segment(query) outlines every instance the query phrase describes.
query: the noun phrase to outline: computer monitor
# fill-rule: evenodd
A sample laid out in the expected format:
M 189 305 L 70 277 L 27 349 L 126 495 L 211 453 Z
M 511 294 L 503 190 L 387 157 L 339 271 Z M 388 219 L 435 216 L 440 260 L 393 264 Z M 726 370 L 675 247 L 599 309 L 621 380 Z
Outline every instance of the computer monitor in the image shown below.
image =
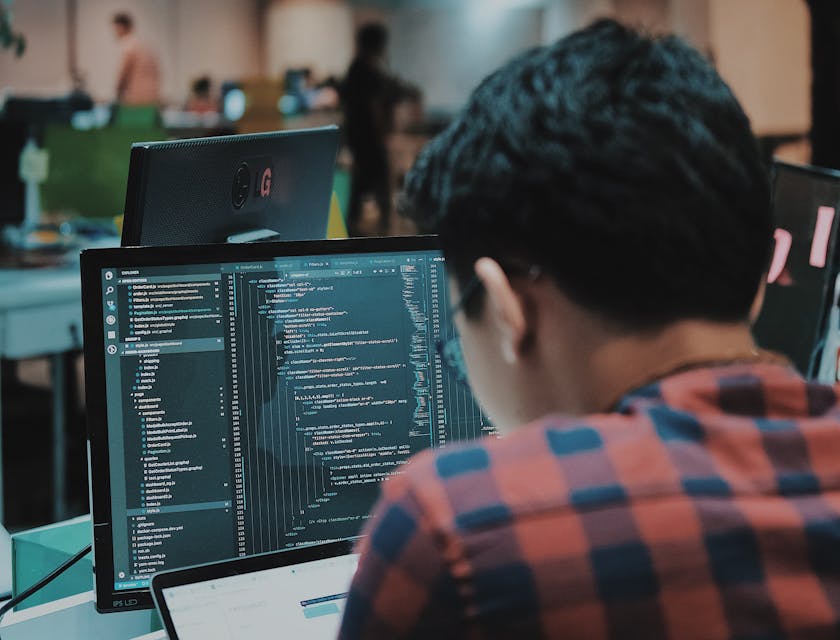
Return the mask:
M 122 237 L 122 246 L 206 244 L 265 239 L 274 235 L 279 240 L 325 239 L 339 135 L 336 126 L 315 129 L 225 136 L 158 142 L 134 143 L 131 148 Z
M 759 346 L 785 354 L 804 375 L 814 375 L 819 365 L 820 344 L 837 267 L 837 213 L 840 208 L 840 172 L 820 168 L 775 162 L 772 170 L 773 208 L 776 226 L 774 255 L 769 270 L 765 302 L 753 330 Z
M 378 494 L 378 484 L 417 451 L 494 432 L 464 383 L 448 367 L 438 346 L 451 336 L 445 263 L 433 236 L 305 242 L 91 250 L 81 259 L 97 610 L 106 612 L 151 606 L 148 581 L 155 571 L 358 535 Z

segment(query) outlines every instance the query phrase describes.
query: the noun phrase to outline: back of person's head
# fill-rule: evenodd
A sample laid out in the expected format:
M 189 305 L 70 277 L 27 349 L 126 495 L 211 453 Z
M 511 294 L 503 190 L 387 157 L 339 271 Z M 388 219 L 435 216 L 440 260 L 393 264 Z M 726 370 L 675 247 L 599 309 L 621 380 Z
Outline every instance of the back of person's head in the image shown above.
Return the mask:
M 366 23 L 357 29 L 356 40 L 356 44 L 358 53 L 363 56 L 372 56 L 377 57 L 383 55 L 387 46 L 388 36 L 388 32 L 385 26 L 380 23 Z
M 194 95 L 201 97 L 205 97 L 209 96 L 211 87 L 211 80 L 209 76 L 202 76 L 195 79 L 192 84 L 192 91 Z
M 476 258 L 489 255 L 506 268 L 540 267 L 572 301 L 627 330 L 654 329 L 680 319 L 692 318 L 726 322 L 746 320 L 770 255 L 772 227 L 766 171 L 746 116 L 726 84 L 700 54 L 676 37 L 650 37 L 604 19 L 549 46 L 528 51 L 485 79 L 472 95 L 463 113 L 421 153 L 406 181 L 404 204 L 425 228 L 439 232 L 447 259 L 462 289 L 470 279 Z M 477 311 L 482 298 L 477 296 L 467 313 Z
M 112 23 L 117 26 L 122 27 L 126 31 L 131 31 L 133 28 L 133 18 L 129 13 L 125 12 L 119 12 L 114 15 L 112 19 Z

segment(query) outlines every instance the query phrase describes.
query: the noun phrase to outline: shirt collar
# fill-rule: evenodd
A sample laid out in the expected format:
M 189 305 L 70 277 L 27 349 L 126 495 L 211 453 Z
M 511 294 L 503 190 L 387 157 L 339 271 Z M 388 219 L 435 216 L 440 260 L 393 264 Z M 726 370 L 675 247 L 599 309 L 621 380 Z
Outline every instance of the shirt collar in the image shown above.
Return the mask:
M 691 386 L 692 379 L 697 379 L 699 384 L 701 376 L 707 380 L 710 370 L 713 378 L 722 378 L 730 376 L 737 370 L 744 374 L 752 374 L 756 377 L 764 376 L 761 365 L 774 365 L 773 369 L 782 369 L 787 377 L 793 374 L 801 379 L 788 359 L 781 355 L 770 351 L 758 350 L 756 352 L 730 359 L 679 363 L 663 372 L 655 375 L 647 382 L 637 386 L 622 396 L 610 406 L 609 412 L 629 413 L 633 405 L 640 401 L 654 401 L 662 399 L 662 383 L 678 376 L 685 387 Z

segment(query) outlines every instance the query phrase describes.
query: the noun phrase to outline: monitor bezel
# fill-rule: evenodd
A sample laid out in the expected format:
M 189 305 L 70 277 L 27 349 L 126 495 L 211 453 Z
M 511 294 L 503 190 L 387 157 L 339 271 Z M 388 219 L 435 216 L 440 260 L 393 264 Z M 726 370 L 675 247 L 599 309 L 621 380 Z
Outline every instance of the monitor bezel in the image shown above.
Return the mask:
M 343 540 L 333 542 L 303 546 L 296 548 L 259 554 L 247 557 L 220 561 L 160 572 L 153 576 L 150 592 L 165 629 L 171 640 L 178 640 L 177 632 L 163 593 L 164 589 L 188 585 L 289 566 L 349 555 L 354 552 L 354 540 Z
M 817 176 L 835 179 L 840 179 L 840 170 L 823 167 L 807 164 L 797 164 L 777 159 L 774 159 L 771 166 L 771 171 L 775 172 L 776 170 L 781 169 L 787 171 L 797 172 L 812 176 Z
M 441 250 L 437 235 L 416 236 L 362 238 L 245 244 L 107 248 L 86 250 L 81 253 L 81 271 L 86 395 L 91 507 L 93 535 L 95 606 L 100 613 L 152 608 L 154 604 L 149 589 L 114 590 L 113 541 L 107 406 L 105 400 L 105 358 L 101 269 L 254 261 L 297 256 Z

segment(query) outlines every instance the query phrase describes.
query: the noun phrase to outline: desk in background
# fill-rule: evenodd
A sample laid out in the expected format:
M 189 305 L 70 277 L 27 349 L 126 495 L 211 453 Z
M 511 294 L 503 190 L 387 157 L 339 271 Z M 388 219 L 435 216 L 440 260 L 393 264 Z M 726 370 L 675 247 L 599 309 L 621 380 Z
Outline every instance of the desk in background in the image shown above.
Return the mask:
M 155 610 L 144 610 L 121 613 L 100 614 L 96 612 L 93 600 L 91 567 L 92 559 L 90 554 L 16 609 L 8 613 L 0 625 L 0 636 L 5 640 L 38 640 L 54 637 L 70 640 L 97 638 L 125 640 L 142 636 L 143 640 L 166 640 L 166 632 L 156 631 L 162 627 Z M 90 541 L 92 528 L 89 514 L 72 520 L 19 533 L 14 536 L 14 557 L 7 553 L 0 555 L 0 567 L 11 565 L 15 566 L 17 592 L 23 591 Z
M 53 408 L 53 441 L 52 445 L 54 505 L 53 514 L 57 521 L 65 517 L 65 399 L 65 353 L 82 348 L 82 320 L 80 282 L 78 262 L 66 266 L 36 269 L 0 269 L 0 357 L 8 359 L 24 359 L 38 357 L 49 357 L 51 361 Z M 3 521 L 2 425 L 0 424 L 0 523 Z
M 156 614 L 148 610 L 135 611 L 123 613 L 99 614 L 95 611 L 92 592 L 86 592 L 18 612 L 9 612 L 0 625 L 0 634 L 3 640 L 42 640 L 46 638 L 60 638 L 64 640 L 87 640 L 95 638 L 107 638 L 111 640 L 167 640 L 165 631 L 148 632 L 156 622 Z

